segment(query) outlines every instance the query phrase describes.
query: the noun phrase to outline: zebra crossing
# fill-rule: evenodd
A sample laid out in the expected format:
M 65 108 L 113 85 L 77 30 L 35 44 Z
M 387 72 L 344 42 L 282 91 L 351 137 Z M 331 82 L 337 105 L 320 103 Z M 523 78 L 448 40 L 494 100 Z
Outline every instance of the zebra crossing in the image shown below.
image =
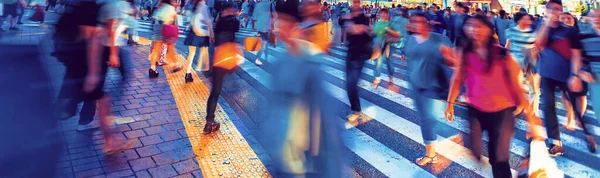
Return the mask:
M 388 73 L 383 68 L 382 81 L 379 88 L 374 88 L 372 84 L 375 65 L 373 61 L 367 62 L 358 85 L 363 111 L 368 118 L 356 123 L 346 123 L 347 130 L 345 137 L 346 147 L 358 157 L 356 161 L 368 164 L 368 166 L 357 166 L 357 172 L 364 172 L 363 177 L 492 177 L 491 169 L 487 159 L 488 152 L 486 151 L 483 164 L 471 157 L 467 148 L 469 128 L 465 115 L 465 108 L 455 107 L 457 111 L 457 116 L 453 122 L 447 122 L 443 117 L 443 108 L 438 108 L 438 135 L 437 152 L 442 158 L 441 165 L 430 167 L 420 167 L 414 163 L 415 159 L 424 154 L 424 145 L 420 131 L 419 120 L 416 113 L 416 109 L 409 94 L 410 89 L 406 80 L 406 63 L 397 59 L 394 63 L 395 72 L 392 83 L 387 83 Z M 589 152 L 580 129 L 574 132 L 566 130 L 561 128 L 561 137 L 564 144 L 566 155 L 554 158 L 559 168 L 565 173 L 566 177 L 600 177 L 600 168 L 596 165 L 600 164 L 600 154 L 594 154 Z M 327 88 L 333 99 L 349 109 L 349 105 L 344 84 L 345 80 L 345 67 L 344 57 L 347 49 L 343 47 L 333 47 L 331 56 L 327 57 L 322 68 L 326 74 Z M 268 59 L 261 59 L 264 64 L 260 68 L 253 63 L 256 58 L 256 52 L 246 52 L 247 62 L 242 65 L 238 74 L 245 76 L 245 80 L 254 80 L 270 90 L 269 82 L 270 76 L 269 70 L 270 64 L 281 58 L 286 51 L 282 47 L 270 48 Z M 515 124 L 516 132 L 511 144 L 511 157 L 510 161 L 513 175 L 517 174 L 519 163 L 528 156 L 529 144 L 525 136 L 528 129 L 527 122 L 520 117 Z M 484 150 L 487 150 L 487 144 L 489 138 L 484 134 Z M 563 116 L 558 119 L 561 124 L 566 124 L 566 118 Z M 598 126 L 595 122 L 591 129 L 598 132 Z M 360 169 L 375 169 L 378 171 L 364 171 Z M 345 115 L 339 115 L 339 119 L 345 119 Z M 564 112 L 564 108 L 559 106 L 559 111 Z M 596 140 L 600 136 L 596 133 Z
M 483 164 L 471 156 L 467 148 L 470 143 L 468 138 L 469 132 L 468 121 L 464 118 L 466 114 L 466 108 L 459 106 L 455 106 L 456 116 L 453 122 L 447 122 L 443 117 L 444 108 L 438 108 L 435 114 L 439 116 L 436 129 L 438 133 L 437 152 L 440 157 L 440 162 L 432 166 L 421 167 L 415 164 L 415 159 L 425 154 L 423 139 L 420 133 L 420 122 L 410 95 L 410 88 L 407 81 L 405 61 L 393 60 L 395 72 L 392 83 L 388 83 L 387 65 L 383 65 L 380 87 L 374 88 L 372 84 L 375 65 L 374 61 L 368 61 L 365 65 L 358 85 L 363 112 L 366 117 L 358 121 L 345 123 L 347 131 L 344 136 L 344 144 L 351 154 L 353 164 L 357 172 L 364 177 L 492 177 L 491 167 L 487 161 L 487 144 L 489 139 L 484 132 L 483 139 L 484 143 Z M 553 158 L 566 177 L 600 177 L 600 154 L 588 151 L 581 128 L 577 127 L 576 131 L 571 131 L 561 128 L 561 135 L 566 155 Z M 347 51 L 346 47 L 332 47 L 330 56 L 325 58 L 324 65 L 321 70 L 326 73 L 326 87 L 331 97 L 335 102 L 349 110 L 349 102 L 347 98 L 345 86 L 345 56 Z M 263 65 L 259 67 L 253 63 L 256 58 L 256 52 L 244 52 L 248 61 L 242 64 L 236 73 L 243 79 L 249 81 L 254 88 L 264 88 L 271 91 L 270 81 L 272 64 L 284 55 L 285 51 L 281 46 L 270 47 L 268 59 L 261 58 Z M 510 162 L 513 175 L 517 174 L 520 164 L 529 155 L 529 144 L 525 135 L 528 129 L 528 123 L 523 119 L 518 117 L 515 127 L 515 134 L 511 142 L 510 155 Z M 235 37 L 241 42 L 244 37 L 257 35 L 248 28 L 240 28 Z M 152 33 L 152 25 L 150 21 L 139 21 L 138 31 Z M 561 114 L 558 122 L 564 125 L 567 121 L 562 103 L 557 102 L 557 111 Z M 588 126 L 595 134 L 596 139 L 600 141 L 600 125 L 596 122 Z M 585 115 L 586 119 L 594 119 L 594 113 L 589 108 Z M 180 38 L 186 38 L 185 27 L 180 26 Z M 340 114 L 337 119 L 345 120 L 345 114 Z
M 148 33 L 152 33 L 153 26 L 152 21 L 142 20 L 138 20 L 138 25 L 136 30 L 137 32 Z M 257 34 L 257 32 L 252 32 L 251 29 L 245 28 L 240 28 L 240 31 L 236 33 L 236 36 L 240 37 L 249 36 L 253 36 Z M 186 39 L 188 32 L 185 30 L 189 28 L 185 26 L 178 26 L 179 28 L 179 38 L 181 39 Z M 179 40 L 182 41 L 184 40 Z

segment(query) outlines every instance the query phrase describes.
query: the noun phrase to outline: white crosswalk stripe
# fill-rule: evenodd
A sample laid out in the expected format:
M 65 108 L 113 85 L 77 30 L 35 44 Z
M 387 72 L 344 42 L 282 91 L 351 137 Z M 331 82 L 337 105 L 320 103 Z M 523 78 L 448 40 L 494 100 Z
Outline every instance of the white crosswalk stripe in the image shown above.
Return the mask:
M 138 20 L 138 27 L 136 30 L 139 32 L 152 33 L 152 28 L 153 26 L 151 21 L 142 20 Z M 237 38 L 238 37 L 250 36 L 254 36 L 258 33 L 256 32 L 252 32 L 251 29 L 245 28 L 240 28 L 240 31 L 236 33 Z M 179 26 L 179 33 L 180 31 L 179 38 L 181 39 L 185 39 L 187 36 L 188 32 L 184 31 L 188 28 L 185 26 Z
M 347 141 L 352 143 L 347 145 L 349 149 L 388 177 L 406 177 L 406 175 L 390 175 L 391 168 L 405 172 L 415 173 L 415 166 L 420 169 L 427 170 L 417 166 L 414 162 L 396 153 L 386 144 L 377 140 L 355 127 L 349 127 Z M 561 136 L 564 146 L 577 151 L 571 154 L 579 153 L 583 156 L 570 156 L 568 151 L 566 156 L 554 158 L 561 170 L 569 177 L 600 177 L 600 171 L 596 166 L 599 162 L 600 155 L 589 152 L 585 143 L 580 134 L 567 133 L 568 131 L 561 130 Z M 395 112 L 371 102 L 372 99 L 361 97 L 361 103 L 364 113 L 376 121 L 390 128 L 395 132 L 407 137 L 423 146 L 423 140 L 420 133 L 420 126 L 404 118 L 408 114 Z M 439 139 L 437 152 L 451 161 L 483 177 L 492 177 L 491 169 L 489 163 L 481 164 L 469 155 L 469 151 L 465 146 L 458 144 L 443 136 L 438 134 Z M 374 88 L 370 82 L 361 78 L 358 87 L 380 98 L 386 98 L 396 105 L 404 107 L 416 112 L 415 108 L 410 97 L 383 87 Z M 256 54 L 256 52 L 250 52 L 246 57 L 250 60 L 241 65 L 241 70 L 266 87 L 270 89 L 270 73 L 252 63 L 254 58 L 247 56 Z M 514 137 L 511 143 L 511 157 L 517 157 L 521 159 L 527 156 L 529 146 L 527 141 Z M 450 128 L 452 128 L 464 133 L 469 133 L 468 121 L 458 115 L 453 122 L 448 122 L 442 117 L 438 118 L 439 122 Z M 326 87 L 334 98 L 349 106 L 345 88 L 335 85 L 333 81 L 328 80 Z M 345 81 L 345 71 L 335 66 L 325 65 L 322 69 L 325 73 L 341 81 Z M 278 60 L 278 56 L 286 51 L 280 47 L 270 49 L 270 54 L 265 62 L 271 63 Z M 344 59 L 334 56 L 326 57 L 327 62 L 341 66 L 345 65 Z M 395 161 L 403 163 L 411 163 L 408 165 L 398 165 L 390 166 L 386 159 L 378 161 L 381 156 L 393 157 Z M 526 121 L 518 119 L 515 126 L 517 130 L 525 133 L 528 129 Z M 393 84 L 406 89 L 410 88 L 407 81 L 394 77 Z M 372 77 L 374 73 L 372 67 L 365 66 L 362 72 L 363 76 Z M 342 47 L 335 47 L 332 52 L 344 57 L 346 49 Z M 395 71 L 403 76 L 407 73 L 401 69 L 396 67 Z M 562 115 L 559 119 L 561 124 L 566 123 L 566 118 Z M 386 83 L 388 77 L 384 72 L 381 77 Z M 591 125 L 590 130 L 598 130 L 598 125 Z M 489 138 L 484 134 L 483 141 L 488 142 Z M 511 165 L 513 169 L 513 175 L 516 174 L 515 165 Z M 440 108 L 437 114 L 441 115 L 444 108 Z M 395 65 L 406 65 L 401 62 L 395 62 Z M 430 174 L 425 174 L 421 177 L 428 177 Z M 364 149 L 371 150 L 365 153 Z M 356 147 L 365 147 L 360 149 Z M 276 53 L 277 55 L 270 55 Z

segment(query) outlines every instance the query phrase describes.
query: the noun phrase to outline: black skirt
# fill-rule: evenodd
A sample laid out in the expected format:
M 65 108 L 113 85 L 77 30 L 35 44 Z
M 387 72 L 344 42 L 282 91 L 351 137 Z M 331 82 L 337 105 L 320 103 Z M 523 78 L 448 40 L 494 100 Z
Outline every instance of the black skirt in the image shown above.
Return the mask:
M 189 30 L 189 32 L 184 42 L 184 45 L 189 46 L 204 47 L 208 47 L 209 45 L 209 37 L 207 36 L 198 36 L 192 31 L 194 30 Z

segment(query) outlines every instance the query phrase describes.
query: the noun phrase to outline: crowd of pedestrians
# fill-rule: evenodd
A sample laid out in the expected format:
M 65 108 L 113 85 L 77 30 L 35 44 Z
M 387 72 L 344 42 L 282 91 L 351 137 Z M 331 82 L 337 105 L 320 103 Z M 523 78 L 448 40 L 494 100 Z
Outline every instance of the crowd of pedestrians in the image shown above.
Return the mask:
M 220 125 L 215 119 L 215 110 L 225 77 L 235 69 L 222 66 L 215 61 L 243 59 L 243 54 L 234 37 L 240 28 L 249 28 L 258 35 L 261 47 L 252 61 L 259 67 L 268 60 L 269 52 L 279 40 L 285 46 L 286 56 L 273 62 L 276 69 L 272 82 L 274 90 L 272 94 L 273 121 L 273 128 L 283 127 L 287 124 L 298 122 L 298 107 L 302 112 L 309 132 L 294 134 L 318 135 L 323 139 L 308 139 L 310 143 L 297 143 L 284 135 L 272 135 L 282 154 L 275 156 L 279 169 L 288 174 L 301 174 L 304 169 L 290 163 L 288 158 L 314 151 L 308 158 L 323 161 L 317 172 L 326 177 L 339 177 L 341 157 L 338 153 L 340 133 L 329 118 L 336 111 L 326 99 L 320 68 L 331 47 L 341 45 L 348 47 L 345 62 L 346 88 L 351 110 L 346 120 L 353 121 L 363 118 L 358 86 L 365 63 L 372 59 L 376 65 L 373 84 L 377 88 L 382 81 L 393 82 L 395 70 L 392 60 L 406 60 L 412 98 L 417 108 L 426 154 L 416 160 L 416 164 L 424 166 L 438 163 L 437 149 L 447 149 L 437 145 L 437 112 L 442 111 L 449 123 L 453 121 L 454 107 L 458 101 L 467 106 L 471 149 L 477 159 L 482 155 L 482 132 L 487 132 L 489 140 L 488 150 L 493 177 L 510 177 L 509 151 L 517 117 L 525 117 L 528 122 L 530 135 L 535 139 L 544 139 L 536 128 L 543 122 L 547 132 L 548 151 L 553 157 L 565 154 L 560 135 L 555 101 L 559 95 L 568 111 L 568 122 L 565 127 L 572 130 L 578 126 L 582 127 L 589 152 L 596 152 L 597 146 L 594 136 L 586 126 L 597 121 L 582 119 L 589 100 L 594 107 L 596 118 L 600 118 L 600 85 L 594 81 L 600 76 L 600 9 L 592 10 L 579 20 L 571 14 L 562 12 L 563 7 L 560 1 L 550 0 L 546 5 L 545 18 L 535 16 L 523 11 L 511 15 L 502 9 L 497 13 L 471 9 L 463 3 L 444 9 L 435 4 L 423 4 L 412 9 L 395 4 L 390 8 L 377 5 L 361 5 L 360 1 L 333 4 L 298 0 L 277 1 L 263 0 L 236 2 L 205 0 L 132 0 L 105 0 L 97 2 L 82 1 L 73 6 L 73 10 L 64 13 L 56 25 L 54 36 L 55 55 L 67 68 L 60 94 L 62 109 L 59 113 L 62 119 L 67 119 L 77 114 L 77 104 L 84 102 L 79 119 L 80 132 L 92 127 L 97 107 L 99 124 L 106 140 L 105 153 L 112 154 L 128 148 L 133 142 L 113 139 L 110 115 L 110 97 L 102 91 L 108 67 L 118 68 L 125 83 L 130 76 L 127 70 L 128 54 L 123 48 L 127 43 L 135 44 L 136 19 L 152 21 L 152 48 L 149 55 L 148 78 L 159 77 L 157 66 L 166 64 L 165 72 L 174 73 L 185 70 L 185 83 L 193 83 L 192 66 L 194 58 L 198 56 L 197 69 L 211 79 L 211 91 L 207 101 L 205 133 L 219 132 Z M 14 11 L 18 6 L 27 7 L 23 0 L 6 0 L 0 27 L 8 15 L 13 22 L 19 16 Z M 186 65 L 179 64 L 175 44 L 181 39 L 189 49 Z M 189 23 L 185 39 L 178 38 L 183 15 Z M 380 79 L 383 64 L 387 65 L 389 79 Z M 289 146 L 299 144 L 309 148 L 301 151 Z M 210 45 L 215 45 L 215 54 L 208 53 Z M 129 40 L 122 39 L 120 34 L 129 34 Z M 12 23 L 8 30 L 19 30 Z M 48 1 L 48 7 L 54 6 L 56 1 Z

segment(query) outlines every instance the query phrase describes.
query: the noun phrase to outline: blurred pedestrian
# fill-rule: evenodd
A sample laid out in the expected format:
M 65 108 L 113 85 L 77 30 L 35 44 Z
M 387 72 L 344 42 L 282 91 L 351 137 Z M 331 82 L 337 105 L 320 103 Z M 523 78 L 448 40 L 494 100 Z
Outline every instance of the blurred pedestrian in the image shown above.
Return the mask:
M 546 6 L 547 18 L 546 23 L 539 28 L 537 34 L 536 47 L 541 49 L 540 55 L 539 66 L 541 78 L 541 86 L 543 106 L 542 107 L 548 139 L 550 143 L 549 148 L 549 153 L 554 156 L 558 156 L 564 154 L 563 146 L 560 137 L 559 123 L 557 117 L 555 100 L 556 100 L 555 92 L 557 86 L 562 92 L 567 93 L 567 97 L 574 109 L 576 118 L 582 123 L 584 132 L 588 137 L 587 142 L 589 150 L 594 152 L 597 146 L 594 140 L 589 138 L 593 137 L 591 132 L 587 129 L 579 111 L 575 104 L 576 96 L 574 92 L 578 92 L 582 91 L 582 82 L 579 76 L 581 69 L 581 43 L 578 39 L 578 32 L 576 28 L 563 24 L 558 20 L 563 8 L 561 1 L 555 0 L 551 0 Z M 563 70 L 569 68 L 572 70 Z
M 376 59 L 376 65 L 375 72 L 374 76 L 375 78 L 373 82 L 374 87 L 378 87 L 381 80 L 380 78 L 382 66 L 384 59 L 387 65 L 389 79 L 388 82 L 393 82 L 394 68 L 392 64 L 391 58 L 389 58 L 390 50 L 389 45 L 392 41 L 390 40 L 397 40 L 401 36 L 397 29 L 394 28 L 391 24 L 389 13 L 388 9 L 383 9 L 379 11 L 380 20 L 376 22 L 373 28 L 373 33 L 375 33 L 374 45 L 375 49 L 373 49 L 381 54 Z
M 162 34 L 163 26 L 168 25 L 174 25 L 177 14 L 176 8 L 180 6 L 181 0 L 164 0 L 161 6 L 157 10 L 152 18 L 158 22 L 153 25 L 152 44 L 153 48 L 151 54 L 151 66 L 149 70 L 149 78 L 155 78 L 159 76 L 156 67 L 157 61 L 163 45 L 167 45 L 167 51 L 166 58 L 170 65 L 171 65 L 170 69 L 172 72 L 176 72 L 181 69 L 181 65 L 177 64 L 176 65 L 177 57 L 175 46 L 175 43 L 165 43 L 165 39 Z
M 362 73 L 362 70 L 366 61 L 373 55 L 373 40 L 371 34 L 372 29 L 369 26 L 369 18 L 360 9 L 360 0 L 353 0 L 352 2 L 351 13 L 348 20 L 345 25 L 348 42 L 348 50 L 346 58 L 346 88 L 348 93 L 348 97 L 350 101 L 351 109 L 352 113 L 346 118 L 350 121 L 354 121 L 362 117 L 361 110 L 360 99 L 358 95 L 358 82 Z
M 491 166 L 493 177 L 498 178 L 512 177 L 509 161 L 511 140 L 515 130 L 516 116 L 528 108 L 528 103 L 518 78 L 520 70 L 518 63 L 509 55 L 508 51 L 494 43 L 493 25 L 486 16 L 477 14 L 465 22 L 465 33 L 469 39 L 459 58 L 460 62 L 457 66 L 457 70 L 454 74 L 448 99 L 448 104 L 445 114 L 448 121 L 453 121 L 454 110 L 453 105 L 463 85 L 467 89 L 465 94 L 468 98 L 468 117 L 470 132 L 470 148 L 476 159 L 480 160 L 482 155 L 482 132 L 487 131 L 489 139 L 488 148 L 489 162 Z M 525 111 L 531 129 L 536 127 L 537 118 L 533 117 L 530 110 Z M 501 81 L 491 83 L 488 81 Z M 536 131 L 534 135 L 539 136 Z
M 422 135 L 426 148 L 426 152 L 425 156 L 417 159 L 416 163 L 421 166 L 438 163 L 438 158 L 436 151 L 435 142 L 438 138 L 435 130 L 437 121 L 436 119 L 441 113 L 437 114 L 436 110 L 441 110 L 444 103 L 438 101 L 447 97 L 449 83 L 438 76 L 445 76 L 448 69 L 445 64 L 452 64 L 452 56 L 448 52 L 452 46 L 450 40 L 446 37 L 438 33 L 432 33 L 429 22 L 424 13 L 418 13 L 410 17 L 409 25 L 415 33 L 406 37 L 405 45 L 403 49 L 407 62 L 408 74 L 412 93 L 411 94 L 421 120 L 420 126 Z
M 256 56 L 255 64 L 261 67 L 262 63 L 260 59 L 264 53 L 264 59 L 268 61 L 269 51 L 269 46 L 266 44 L 269 44 L 269 36 L 273 28 L 274 12 L 274 4 L 267 0 L 257 0 L 254 10 L 252 20 L 253 18 L 253 27 L 252 31 L 257 31 L 260 36 L 262 40 L 261 48 Z
M 198 56 L 198 60 L 196 64 L 196 70 L 202 72 L 206 72 L 210 70 L 209 61 L 209 53 L 208 49 L 210 41 L 214 41 L 214 35 L 212 22 L 209 9 L 206 5 L 204 0 L 198 0 L 194 6 L 193 14 L 192 15 L 191 20 L 192 29 L 188 33 L 186 38 L 183 44 L 189 47 L 187 61 L 187 68 L 185 78 L 186 83 L 189 82 L 194 82 L 191 74 L 192 70 L 192 65 L 197 49 L 200 48 L 200 53 Z

